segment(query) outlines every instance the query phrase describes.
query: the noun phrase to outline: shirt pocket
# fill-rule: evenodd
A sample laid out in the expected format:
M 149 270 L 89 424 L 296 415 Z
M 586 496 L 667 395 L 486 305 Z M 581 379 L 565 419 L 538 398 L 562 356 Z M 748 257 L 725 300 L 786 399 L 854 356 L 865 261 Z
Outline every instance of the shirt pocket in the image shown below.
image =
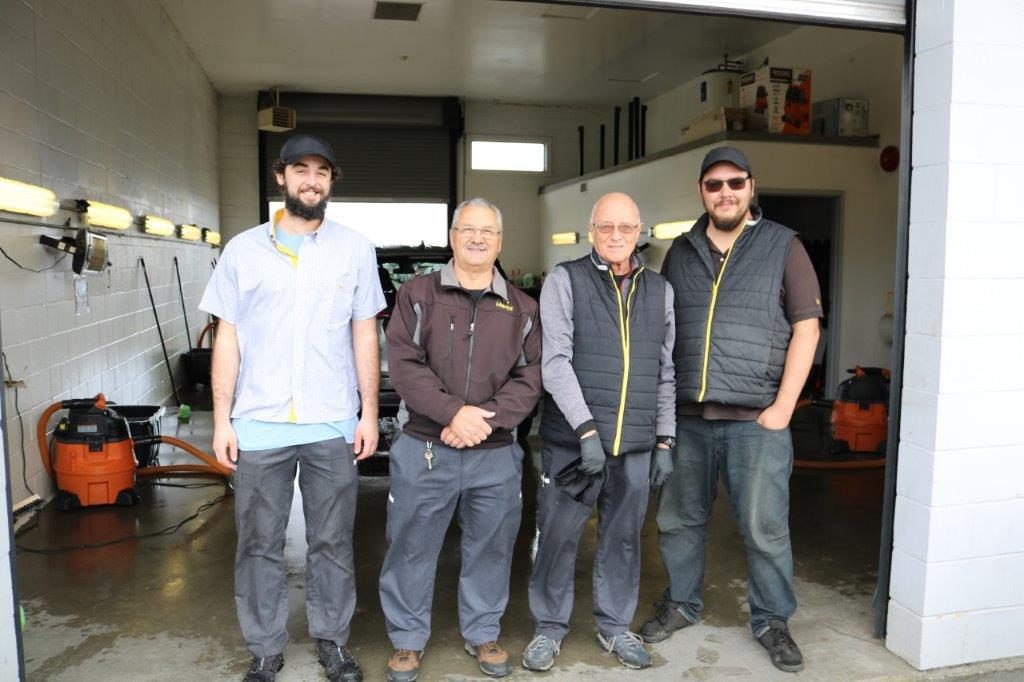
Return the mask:
M 350 274 L 340 274 L 329 281 L 330 292 L 326 298 L 328 303 L 327 318 L 327 329 L 337 329 L 347 324 L 351 321 L 355 288 L 355 278 Z

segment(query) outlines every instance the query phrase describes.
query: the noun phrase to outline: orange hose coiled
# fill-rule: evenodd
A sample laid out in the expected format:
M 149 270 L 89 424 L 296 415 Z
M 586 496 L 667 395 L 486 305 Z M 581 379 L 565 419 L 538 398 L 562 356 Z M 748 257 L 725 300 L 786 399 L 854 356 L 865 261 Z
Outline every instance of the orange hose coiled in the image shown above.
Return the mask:
M 232 470 L 221 464 L 215 458 L 184 441 L 170 436 L 160 436 L 161 442 L 179 448 L 205 462 L 206 466 L 185 464 L 143 468 L 138 470 L 136 475 L 148 475 L 174 473 L 204 473 L 213 474 L 227 478 L 231 476 Z
M 39 419 L 37 426 L 37 439 L 41 458 L 44 468 L 52 481 L 55 481 L 50 458 L 46 435 L 47 431 L 47 426 L 49 419 L 54 413 L 63 408 L 62 402 L 56 402 L 45 409 Z

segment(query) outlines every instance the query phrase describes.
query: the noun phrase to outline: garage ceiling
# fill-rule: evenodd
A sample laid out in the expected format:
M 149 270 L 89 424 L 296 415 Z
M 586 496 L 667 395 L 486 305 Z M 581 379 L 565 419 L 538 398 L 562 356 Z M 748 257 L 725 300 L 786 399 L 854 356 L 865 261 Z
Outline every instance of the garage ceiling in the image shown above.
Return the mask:
M 691 79 L 721 61 L 722 54 L 741 55 L 793 31 L 796 25 L 762 21 L 645 11 L 482 0 L 425 0 L 417 21 L 374 20 L 374 0 L 161 0 L 163 7 L 220 93 L 242 93 L 279 86 L 282 90 L 368 94 L 453 95 L 469 99 L 552 104 L 612 104 L 637 95 L 647 100 Z

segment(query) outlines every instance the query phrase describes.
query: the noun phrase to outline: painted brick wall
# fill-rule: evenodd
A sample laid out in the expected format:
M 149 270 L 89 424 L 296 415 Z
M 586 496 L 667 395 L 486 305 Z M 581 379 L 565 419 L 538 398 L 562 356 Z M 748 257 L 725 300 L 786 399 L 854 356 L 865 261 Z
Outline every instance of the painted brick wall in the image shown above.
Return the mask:
M 1024 103 L 1021 88 L 1008 87 L 1004 65 L 1024 62 L 1024 4 L 1014 0 L 927 0 L 918 4 L 906 363 L 887 647 L 921 669 L 1024 654 L 1024 582 L 1024 434 L 1019 427 L 1024 404 L 1024 364 L 1019 361 L 1024 342 L 1024 319 L 1019 312 L 1024 289 L 1024 222 L 1012 199 L 1024 184 L 1024 131 L 1019 124 Z
M 49 187 L 61 198 L 93 198 L 129 208 L 134 214 L 153 213 L 176 222 L 219 227 L 217 98 L 210 83 L 158 3 L 152 0 L 36 1 L 0 0 L 0 176 Z M 76 317 L 69 260 L 40 275 L 19 270 L 5 260 L 0 263 L 0 334 L 13 376 L 26 382 L 17 399 L 24 418 L 24 476 L 32 490 L 46 497 L 52 490 L 41 468 L 34 433 L 37 419 L 44 406 L 63 398 L 86 397 L 101 391 L 117 402 L 162 403 L 172 394 L 138 260 L 146 261 L 175 372 L 178 354 L 186 347 L 185 328 L 171 268 L 174 255 L 180 262 L 193 340 L 205 321 L 196 307 L 216 252 L 205 246 L 130 234 L 110 236 L 110 273 L 87 280 L 91 311 Z M 0 214 L 0 245 L 25 266 L 38 269 L 53 263 L 56 255 L 37 244 L 39 233 L 62 235 L 62 230 L 16 224 L 13 214 Z M 29 495 L 23 480 L 21 428 L 15 414 L 13 390 L 7 389 L 9 461 L 14 503 Z M 62 212 L 47 222 L 77 224 L 77 215 Z

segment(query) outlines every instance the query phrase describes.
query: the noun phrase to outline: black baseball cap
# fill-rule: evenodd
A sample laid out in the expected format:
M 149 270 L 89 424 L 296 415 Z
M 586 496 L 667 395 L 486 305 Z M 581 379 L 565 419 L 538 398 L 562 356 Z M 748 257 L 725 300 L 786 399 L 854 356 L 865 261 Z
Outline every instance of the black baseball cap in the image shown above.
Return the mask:
M 705 156 L 701 165 L 700 176 L 699 180 L 702 180 L 707 171 L 716 164 L 723 162 L 728 162 L 744 170 L 751 176 L 754 176 L 749 162 L 743 152 L 733 147 L 723 146 L 710 150 Z
M 281 160 L 287 165 L 293 164 L 305 155 L 318 155 L 327 160 L 332 167 L 337 166 L 332 148 L 329 143 L 320 137 L 307 134 L 296 134 L 286 140 L 281 149 L 280 156 Z

